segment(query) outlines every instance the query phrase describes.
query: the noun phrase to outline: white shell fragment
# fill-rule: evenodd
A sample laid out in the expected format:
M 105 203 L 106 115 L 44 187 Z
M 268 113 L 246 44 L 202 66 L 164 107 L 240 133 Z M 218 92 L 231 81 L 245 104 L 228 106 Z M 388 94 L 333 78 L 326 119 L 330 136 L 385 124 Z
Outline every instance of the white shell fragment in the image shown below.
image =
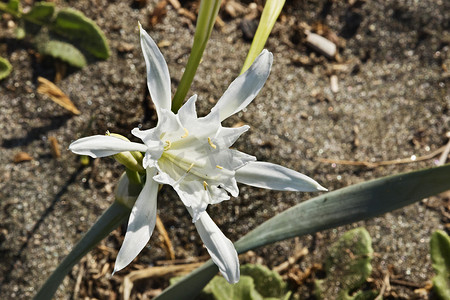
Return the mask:
M 334 93 L 338 93 L 339 90 L 338 79 L 337 75 L 331 75 L 330 80 L 330 87 L 332 92 Z
M 326 56 L 329 58 L 333 58 L 336 54 L 337 50 L 337 48 L 335 44 L 329 40 L 319 35 L 314 33 L 308 32 L 306 38 L 306 43 L 317 51 Z

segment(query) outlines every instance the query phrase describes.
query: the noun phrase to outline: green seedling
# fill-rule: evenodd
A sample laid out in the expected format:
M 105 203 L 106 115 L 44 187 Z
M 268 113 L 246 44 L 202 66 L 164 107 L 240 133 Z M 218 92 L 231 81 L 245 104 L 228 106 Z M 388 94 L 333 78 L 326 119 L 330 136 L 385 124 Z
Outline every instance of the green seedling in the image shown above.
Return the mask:
M 50 2 L 36 2 L 30 10 L 26 13 L 23 12 L 19 2 L 15 0 L 11 0 L 7 3 L 0 3 L 0 10 L 12 15 L 17 21 L 16 36 L 17 39 L 23 39 L 28 35 L 32 43 L 41 54 L 53 57 L 61 60 L 75 67 L 80 68 L 84 67 L 87 63 L 86 53 L 98 59 L 107 59 L 110 54 L 108 43 L 104 34 L 94 21 L 86 17 L 82 12 L 69 8 L 65 8 L 57 10 L 54 3 Z M 0 76 L 6 77 L 9 73 L 2 72 Z M 4 70 L 2 62 L 2 68 L 0 71 Z
M 346 232 L 336 243 L 331 246 L 325 265 L 326 278 L 322 280 L 316 280 L 315 285 L 315 294 L 318 299 L 330 299 L 349 300 L 374 299 L 377 294 L 372 291 L 365 292 L 359 291 L 353 295 L 349 294 L 362 286 L 370 275 L 372 270 L 371 262 L 373 251 L 371 244 L 371 237 L 365 228 L 361 227 Z
M 269 269 L 261 265 L 247 264 L 240 267 L 241 273 L 241 277 L 239 282 L 235 284 L 229 284 L 223 276 L 215 276 L 204 289 L 201 294 L 196 298 L 199 300 L 226 300 L 230 299 L 237 300 L 287 300 L 290 298 L 291 292 L 287 290 L 287 286 L 278 273 Z M 174 284 L 182 278 L 177 278 L 171 279 L 171 283 Z
M 433 279 L 433 289 L 440 299 L 446 300 L 450 300 L 450 238 L 444 231 L 438 230 L 432 234 L 430 242 L 432 264 L 433 268 L 437 274 Z

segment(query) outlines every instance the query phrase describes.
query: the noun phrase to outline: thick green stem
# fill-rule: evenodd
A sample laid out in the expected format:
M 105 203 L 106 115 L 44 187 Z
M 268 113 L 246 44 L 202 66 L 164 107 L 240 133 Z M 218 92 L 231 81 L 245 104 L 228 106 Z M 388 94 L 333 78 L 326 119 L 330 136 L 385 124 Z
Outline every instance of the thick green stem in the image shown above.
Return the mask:
M 172 110 L 175 114 L 182 105 L 184 100 L 191 85 L 202 56 L 211 33 L 219 10 L 221 1 L 219 0 L 202 0 L 200 6 L 194 38 L 194 40 L 191 52 L 186 68 L 173 99 L 172 106 Z
M 245 72 L 252 64 L 256 57 L 260 54 L 277 19 L 284 5 L 285 0 L 267 0 L 256 32 L 249 51 L 241 71 L 241 74 Z

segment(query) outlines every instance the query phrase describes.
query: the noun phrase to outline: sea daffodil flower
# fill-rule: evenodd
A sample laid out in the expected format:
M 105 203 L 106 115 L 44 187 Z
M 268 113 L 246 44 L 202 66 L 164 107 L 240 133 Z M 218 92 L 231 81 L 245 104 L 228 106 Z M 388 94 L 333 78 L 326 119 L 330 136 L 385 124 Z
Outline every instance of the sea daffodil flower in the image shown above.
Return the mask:
M 236 283 L 240 277 L 238 255 L 232 243 L 221 231 L 206 212 L 206 206 L 230 199 L 229 193 L 235 198 L 239 193 L 237 182 L 268 189 L 288 191 L 321 191 L 326 190 L 311 178 L 297 172 L 275 164 L 264 162 L 257 162 L 255 157 L 230 148 L 240 135 L 250 128 L 246 125 L 236 128 L 223 127 L 220 122 L 245 108 L 256 96 L 264 84 L 270 72 L 273 58 L 272 54 L 266 50 L 261 53 L 247 71 L 234 80 L 208 115 L 204 117 L 198 117 L 195 109 L 196 95 L 192 96 L 180 109 L 176 115 L 171 110 L 171 84 L 167 65 L 158 47 L 144 29 L 140 28 L 141 45 L 147 67 L 147 84 L 158 115 L 157 127 L 147 130 L 133 129 L 132 134 L 142 140 L 144 144 L 127 141 L 113 136 L 104 136 L 98 135 L 82 138 L 72 143 L 69 148 L 73 153 L 95 157 L 102 157 L 112 155 L 125 151 L 137 151 L 145 153 L 142 165 L 146 174 L 145 183 L 132 209 L 125 238 L 116 260 L 114 272 L 120 270 L 129 264 L 145 246 L 151 237 L 156 221 L 158 184 L 167 184 L 173 187 L 192 217 L 199 234 L 214 262 L 228 282 Z

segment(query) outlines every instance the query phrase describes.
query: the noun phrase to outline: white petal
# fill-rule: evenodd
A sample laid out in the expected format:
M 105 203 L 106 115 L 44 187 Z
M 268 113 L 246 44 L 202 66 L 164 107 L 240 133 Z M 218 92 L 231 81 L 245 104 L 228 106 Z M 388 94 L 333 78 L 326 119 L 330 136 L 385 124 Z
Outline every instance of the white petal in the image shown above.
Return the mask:
M 143 144 L 126 141 L 116 137 L 112 136 L 94 135 L 96 136 L 92 136 L 81 138 L 70 144 L 69 148 L 73 153 L 81 155 L 88 155 L 94 158 L 108 156 L 116 154 L 121 152 L 128 151 L 136 151 L 145 152 L 148 148 Z
M 235 79 L 228 88 L 212 110 L 220 110 L 220 121 L 221 121 L 245 108 L 256 96 L 263 86 L 269 75 L 273 59 L 273 54 L 264 49 L 251 66 L 246 72 Z
M 320 191 L 328 191 L 314 180 L 307 176 L 290 169 L 275 164 L 264 162 L 250 162 L 236 171 L 236 180 L 241 183 L 257 187 L 283 191 L 303 191 L 307 192 Z
M 182 125 L 183 124 L 188 124 L 193 122 L 197 119 L 197 115 L 195 107 L 195 103 L 197 99 L 197 95 L 194 94 L 193 96 L 189 98 L 185 104 L 179 109 L 178 114 L 179 119 Z
M 240 275 L 239 261 L 237 253 L 233 244 L 222 232 L 207 213 L 208 212 L 203 212 L 198 220 L 195 224 L 197 230 L 213 261 L 218 267 L 225 279 L 230 283 L 236 283 L 239 281 Z M 190 209 L 187 210 L 191 213 Z
M 222 127 L 217 131 L 215 139 L 216 138 L 218 141 L 218 146 L 224 149 L 227 148 L 231 147 L 240 136 L 245 132 L 249 130 L 250 126 L 246 125 L 244 125 L 236 128 Z
M 154 41 L 142 27 L 139 23 L 140 32 L 141 46 L 146 64 L 147 74 L 147 83 L 150 94 L 159 114 L 159 109 L 164 109 L 171 110 L 171 82 L 168 67 L 162 54 Z
M 145 247 L 149 240 L 155 227 L 156 219 L 156 212 L 158 185 L 153 179 L 153 177 L 156 173 L 156 168 L 147 168 L 146 182 L 134 206 L 130 215 L 126 235 L 116 259 L 114 270 L 113 274 L 127 266 L 141 251 Z

